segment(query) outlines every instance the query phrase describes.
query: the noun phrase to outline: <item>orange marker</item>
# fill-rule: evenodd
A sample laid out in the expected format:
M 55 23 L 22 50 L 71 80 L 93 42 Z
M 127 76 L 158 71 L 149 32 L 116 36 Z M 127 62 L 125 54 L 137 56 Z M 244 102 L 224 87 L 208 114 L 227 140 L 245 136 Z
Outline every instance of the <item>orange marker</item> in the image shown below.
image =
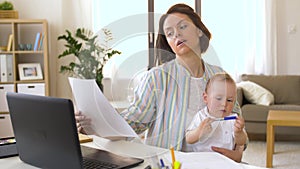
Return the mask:
M 174 167 L 175 160 L 174 147 L 172 147 L 170 148 L 172 160 L 172 164 Z

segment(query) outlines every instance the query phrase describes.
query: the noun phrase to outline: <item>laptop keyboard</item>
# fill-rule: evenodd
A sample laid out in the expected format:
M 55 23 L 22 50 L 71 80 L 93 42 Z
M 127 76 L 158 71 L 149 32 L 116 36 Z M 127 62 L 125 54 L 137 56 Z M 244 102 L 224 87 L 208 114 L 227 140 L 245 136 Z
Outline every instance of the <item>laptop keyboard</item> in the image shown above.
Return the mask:
M 83 163 L 84 169 L 114 169 L 120 167 L 117 165 L 105 162 L 98 161 L 91 159 L 90 159 L 83 157 Z

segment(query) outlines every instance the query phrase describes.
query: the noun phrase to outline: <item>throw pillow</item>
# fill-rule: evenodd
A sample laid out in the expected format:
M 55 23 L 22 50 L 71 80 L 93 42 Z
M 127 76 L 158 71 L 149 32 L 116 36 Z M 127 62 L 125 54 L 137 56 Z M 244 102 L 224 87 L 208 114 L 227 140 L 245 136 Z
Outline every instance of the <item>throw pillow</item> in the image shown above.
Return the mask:
M 268 106 L 274 103 L 274 96 L 271 92 L 259 85 L 253 82 L 249 81 L 243 81 L 239 83 L 238 82 L 237 86 L 242 88 L 245 98 L 250 102 L 256 104 Z

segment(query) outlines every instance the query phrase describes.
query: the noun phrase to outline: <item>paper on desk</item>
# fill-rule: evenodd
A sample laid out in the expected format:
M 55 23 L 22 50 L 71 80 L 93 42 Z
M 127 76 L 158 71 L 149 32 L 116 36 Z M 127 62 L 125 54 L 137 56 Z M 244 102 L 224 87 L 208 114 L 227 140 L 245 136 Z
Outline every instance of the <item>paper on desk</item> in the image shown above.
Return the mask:
M 73 95 L 77 106 L 77 109 L 81 111 L 86 117 L 92 119 L 90 127 L 84 127 L 84 130 L 90 135 L 97 135 L 103 137 L 138 137 L 134 131 L 124 119 L 119 114 L 112 106 L 102 93 L 94 79 L 83 79 L 69 78 L 69 82 L 71 86 Z
M 240 163 L 236 163 L 236 162 L 226 157 L 225 156 L 215 152 L 187 152 L 189 153 L 181 152 L 175 152 L 176 161 L 177 159 L 181 164 L 181 169 L 197 169 L 201 168 L 210 169 L 221 169 L 219 168 L 226 169 L 243 169 L 243 167 Z M 172 159 L 170 154 L 164 154 L 164 158 L 168 161 L 167 162 L 171 163 Z

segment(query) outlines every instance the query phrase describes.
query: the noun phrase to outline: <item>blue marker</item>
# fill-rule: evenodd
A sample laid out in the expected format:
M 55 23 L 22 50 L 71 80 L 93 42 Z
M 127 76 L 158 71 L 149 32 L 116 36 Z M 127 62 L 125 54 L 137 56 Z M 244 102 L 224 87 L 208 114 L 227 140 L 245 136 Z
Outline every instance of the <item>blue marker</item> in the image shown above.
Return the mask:
M 237 116 L 226 116 L 228 117 L 220 118 L 215 118 L 216 121 L 231 120 L 233 120 L 237 118 Z
M 163 159 L 160 159 L 161 167 L 163 169 L 165 168 L 165 163 L 164 165 Z

